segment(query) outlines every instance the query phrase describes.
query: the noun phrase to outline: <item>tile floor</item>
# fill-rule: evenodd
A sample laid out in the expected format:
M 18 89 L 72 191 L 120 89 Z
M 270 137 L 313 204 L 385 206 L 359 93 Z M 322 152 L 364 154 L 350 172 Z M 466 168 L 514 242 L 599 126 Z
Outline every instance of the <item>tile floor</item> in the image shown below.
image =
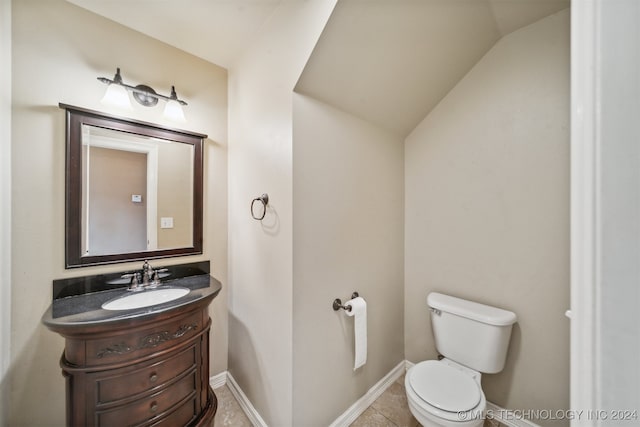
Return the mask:
M 215 389 L 214 392 L 218 400 L 218 406 L 214 421 L 214 426 L 217 427 L 225 426 L 242 427 L 252 427 L 251 423 L 243 411 L 228 387 L 225 385 Z
M 404 386 L 404 375 L 397 380 L 368 408 L 352 423 L 350 427 L 421 427 L 416 419 L 412 416 L 408 407 Z M 252 427 L 250 422 L 226 385 L 214 390 L 218 399 L 218 410 L 215 417 L 215 426 Z M 483 427 L 504 427 L 504 425 L 494 420 L 486 419 Z

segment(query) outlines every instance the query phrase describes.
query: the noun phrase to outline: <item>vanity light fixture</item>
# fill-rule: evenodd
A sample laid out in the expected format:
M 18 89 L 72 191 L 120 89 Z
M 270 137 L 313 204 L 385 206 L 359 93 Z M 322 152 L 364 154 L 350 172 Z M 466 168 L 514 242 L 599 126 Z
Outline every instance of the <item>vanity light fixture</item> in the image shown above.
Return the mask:
M 174 85 L 172 87 L 170 98 L 167 102 L 165 106 L 164 113 L 165 117 L 169 118 L 175 121 L 185 122 L 186 121 L 182 107 L 182 103 L 185 101 L 180 101 L 177 97 Z M 186 105 L 186 103 L 183 104 Z
M 172 120 L 182 122 L 186 121 L 182 107 L 186 102 L 178 98 L 173 85 L 170 96 L 166 96 L 158 93 L 152 88 L 146 85 L 141 84 L 136 86 L 132 86 L 124 83 L 120 73 L 120 68 L 118 68 L 113 79 L 109 79 L 104 77 L 97 77 L 99 81 L 108 85 L 107 90 L 102 100 L 103 103 L 130 110 L 132 110 L 127 91 L 132 92 L 134 99 L 141 105 L 148 107 L 152 107 L 157 105 L 159 98 L 167 102 L 164 111 L 164 116 Z
M 105 78 L 99 78 L 99 80 L 109 84 L 105 93 L 101 101 L 103 103 L 131 111 L 132 107 L 128 95 L 127 91 L 122 81 L 119 68 L 112 82 Z

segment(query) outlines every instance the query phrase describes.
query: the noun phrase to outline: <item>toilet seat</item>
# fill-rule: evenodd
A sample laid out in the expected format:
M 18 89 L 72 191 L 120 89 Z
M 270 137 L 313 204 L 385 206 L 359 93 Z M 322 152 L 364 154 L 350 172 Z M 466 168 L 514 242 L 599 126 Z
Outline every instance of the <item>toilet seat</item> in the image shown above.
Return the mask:
M 484 410 L 484 403 L 483 394 L 478 383 L 467 373 L 449 364 L 433 360 L 419 362 L 407 372 L 406 384 L 410 390 L 409 396 L 412 396 L 413 403 L 421 406 L 423 411 L 425 410 L 442 419 L 453 421 L 460 421 L 464 419 L 470 419 L 471 415 L 467 416 L 461 416 L 462 413 L 477 410 Z

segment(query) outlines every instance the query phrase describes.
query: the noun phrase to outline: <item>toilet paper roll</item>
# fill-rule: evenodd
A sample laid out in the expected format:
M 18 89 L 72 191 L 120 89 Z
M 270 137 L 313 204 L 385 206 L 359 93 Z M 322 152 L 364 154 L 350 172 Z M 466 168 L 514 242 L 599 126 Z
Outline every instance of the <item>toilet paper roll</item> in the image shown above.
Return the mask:
M 361 296 L 348 301 L 343 304 L 347 307 L 351 307 L 351 310 L 346 310 L 346 315 L 354 317 L 355 352 L 354 369 L 355 370 L 364 365 L 367 359 L 367 305 L 365 300 Z

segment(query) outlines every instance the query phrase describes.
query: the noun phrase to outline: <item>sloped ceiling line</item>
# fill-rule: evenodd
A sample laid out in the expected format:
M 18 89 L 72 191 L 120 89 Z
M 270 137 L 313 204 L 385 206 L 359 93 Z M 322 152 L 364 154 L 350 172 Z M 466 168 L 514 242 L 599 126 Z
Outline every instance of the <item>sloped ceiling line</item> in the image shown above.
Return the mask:
M 340 0 L 333 13 L 295 89 L 299 93 L 305 94 L 370 122 L 401 136 L 407 136 L 415 127 L 491 48 L 504 35 L 569 6 L 569 0 L 420 0 L 388 1 Z
M 569 6 L 571 0 L 339 0 L 299 80 L 295 90 L 373 123 L 401 136 L 407 136 L 415 127 L 501 37 Z M 243 54 L 259 35 L 259 29 L 283 0 L 197 0 L 138 2 L 127 0 L 66 0 L 72 3 L 220 66 L 230 68 Z

